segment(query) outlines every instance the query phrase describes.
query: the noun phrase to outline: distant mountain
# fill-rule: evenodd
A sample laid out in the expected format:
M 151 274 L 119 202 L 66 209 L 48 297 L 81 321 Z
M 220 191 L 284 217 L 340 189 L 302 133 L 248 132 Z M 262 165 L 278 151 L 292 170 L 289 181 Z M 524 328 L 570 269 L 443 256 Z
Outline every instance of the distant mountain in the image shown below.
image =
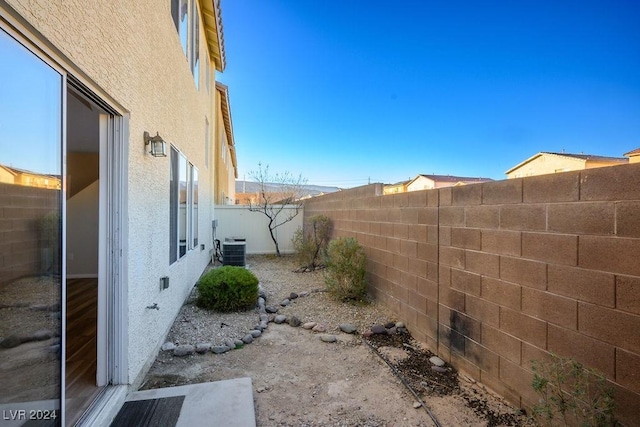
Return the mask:
M 313 185 L 302 185 L 305 195 L 314 196 L 340 191 L 340 188 L 336 187 Z M 260 183 L 249 181 L 236 181 L 236 193 L 255 193 L 260 191 Z M 265 186 L 268 192 L 281 192 L 281 185 L 274 183 L 267 183 Z

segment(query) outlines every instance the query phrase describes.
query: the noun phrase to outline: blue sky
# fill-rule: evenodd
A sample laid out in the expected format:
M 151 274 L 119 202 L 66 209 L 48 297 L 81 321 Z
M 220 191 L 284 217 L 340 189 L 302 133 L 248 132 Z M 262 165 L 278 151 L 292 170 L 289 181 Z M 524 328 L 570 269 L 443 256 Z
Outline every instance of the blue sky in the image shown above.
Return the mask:
M 300 173 L 314 184 L 350 187 L 373 182 L 398 182 L 424 172 L 505 179 L 504 171 L 542 150 L 618 156 L 640 146 L 640 3 L 633 1 L 494 1 L 268 0 L 222 0 L 227 69 L 216 78 L 228 85 L 239 167 L 239 179 L 248 178 L 259 162 L 270 165 L 270 171 Z

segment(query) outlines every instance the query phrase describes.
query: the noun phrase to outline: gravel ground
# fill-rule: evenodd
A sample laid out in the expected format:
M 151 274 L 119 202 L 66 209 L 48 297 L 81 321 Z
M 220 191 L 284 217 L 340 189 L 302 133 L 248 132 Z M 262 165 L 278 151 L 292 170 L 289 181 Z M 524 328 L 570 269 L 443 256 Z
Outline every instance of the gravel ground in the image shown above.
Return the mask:
M 303 323 L 313 321 L 327 326 L 327 332 L 338 332 L 340 323 L 350 323 L 356 326 L 359 331 L 363 331 L 375 324 L 383 324 L 392 319 L 390 312 L 383 306 L 374 301 L 362 305 L 342 304 L 335 302 L 324 289 L 323 270 L 311 272 L 295 273 L 297 266 L 293 257 L 285 256 L 280 259 L 267 255 L 254 255 L 247 258 L 247 268 L 257 276 L 267 296 L 266 301 L 267 305 L 277 306 L 280 314 L 298 317 Z M 219 313 L 211 316 L 209 311 L 198 308 L 195 304 L 198 291 L 195 287 L 182 309 L 168 335 L 167 340 L 176 344 L 196 344 L 200 342 L 209 342 L 214 345 L 221 345 L 227 340 L 240 339 L 259 322 L 259 312 L 256 308 L 241 312 Z M 293 293 L 309 292 L 307 296 L 296 298 L 288 307 L 283 307 L 279 304 Z
M 396 426 L 435 426 L 434 422 L 420 402 L 430 409 L 441 425 L 489 427 L 500 426 L 530 426 L 530 422 L 516 409 L 472 381 L 460 380 L 456 370 L 447 364 L 444 372 L 434 372 L 429 361 L 431 353 L 405 333 L 365 338 L 360 334 L 373 326 L 397 320 L 385 307 L 375 302 L 356 306 L 335 301 L 325 291 L 322 271 L 295 273 L 297 266 L 292 257 L 248 256 L 247 267 L 258 277 L 267 297 L 267 305 L 277 306 L 281 315 L 298 317 L 302 322 L 322 322 L 337 341 L 328 344 L 320 338 L 327 335 L 284 324 L 269 323 L 268 328 L 252 344 L 221 354 L 205 353 L 176 358 L 170 351 L 161 351 L 144 381 L 142 390 L 245 377 L 250 377 L 253 385 L 257 426 L 363 426 L 367 427 Z M 243 312 L 222 314 L 198 309 L 194 304 L 195 293 L 182 308 L 168 336 L 169 341 L 182 344 L 205 342 L 220 345 L 229 340 L 240 339 L 258 323 L 259 313 L 254 309 Z M 309 294 L 293 300 L 289 306 L 281 307 L 279 303 L 293 292 Z M 350 323 L 357 327 L 357 334 L 342 333 L 338 326 L 343 323 Z M 406 386 L 411 385 L 415 396 Z

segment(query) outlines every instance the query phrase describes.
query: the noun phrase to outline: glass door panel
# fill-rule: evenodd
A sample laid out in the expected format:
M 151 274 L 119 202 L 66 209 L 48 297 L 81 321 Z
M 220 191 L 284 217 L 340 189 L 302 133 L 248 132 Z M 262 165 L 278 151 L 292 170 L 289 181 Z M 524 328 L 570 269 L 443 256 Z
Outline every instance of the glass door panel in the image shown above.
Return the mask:
M 0 132 L 0 405 L 4 420 L 49 419 L 60 416 L 61 381 L 63 252 L 62 247 L 62 160 L 63 76 L 49 66 L 7 33 L 0 29 Z

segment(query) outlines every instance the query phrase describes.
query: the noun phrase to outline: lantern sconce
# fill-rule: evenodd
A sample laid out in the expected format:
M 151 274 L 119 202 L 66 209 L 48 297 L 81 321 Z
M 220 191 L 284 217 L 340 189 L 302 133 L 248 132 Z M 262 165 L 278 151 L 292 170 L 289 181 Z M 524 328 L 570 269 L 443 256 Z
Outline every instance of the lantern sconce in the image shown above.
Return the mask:
M 157 157 L 167 157 L 166 148 L 166 143 L 157 131 L 156 136 L 151 137 L 148 132 L 144 131 L 144 136 L 145 146 L 149 146 L 149 152 L 152 156 Z

